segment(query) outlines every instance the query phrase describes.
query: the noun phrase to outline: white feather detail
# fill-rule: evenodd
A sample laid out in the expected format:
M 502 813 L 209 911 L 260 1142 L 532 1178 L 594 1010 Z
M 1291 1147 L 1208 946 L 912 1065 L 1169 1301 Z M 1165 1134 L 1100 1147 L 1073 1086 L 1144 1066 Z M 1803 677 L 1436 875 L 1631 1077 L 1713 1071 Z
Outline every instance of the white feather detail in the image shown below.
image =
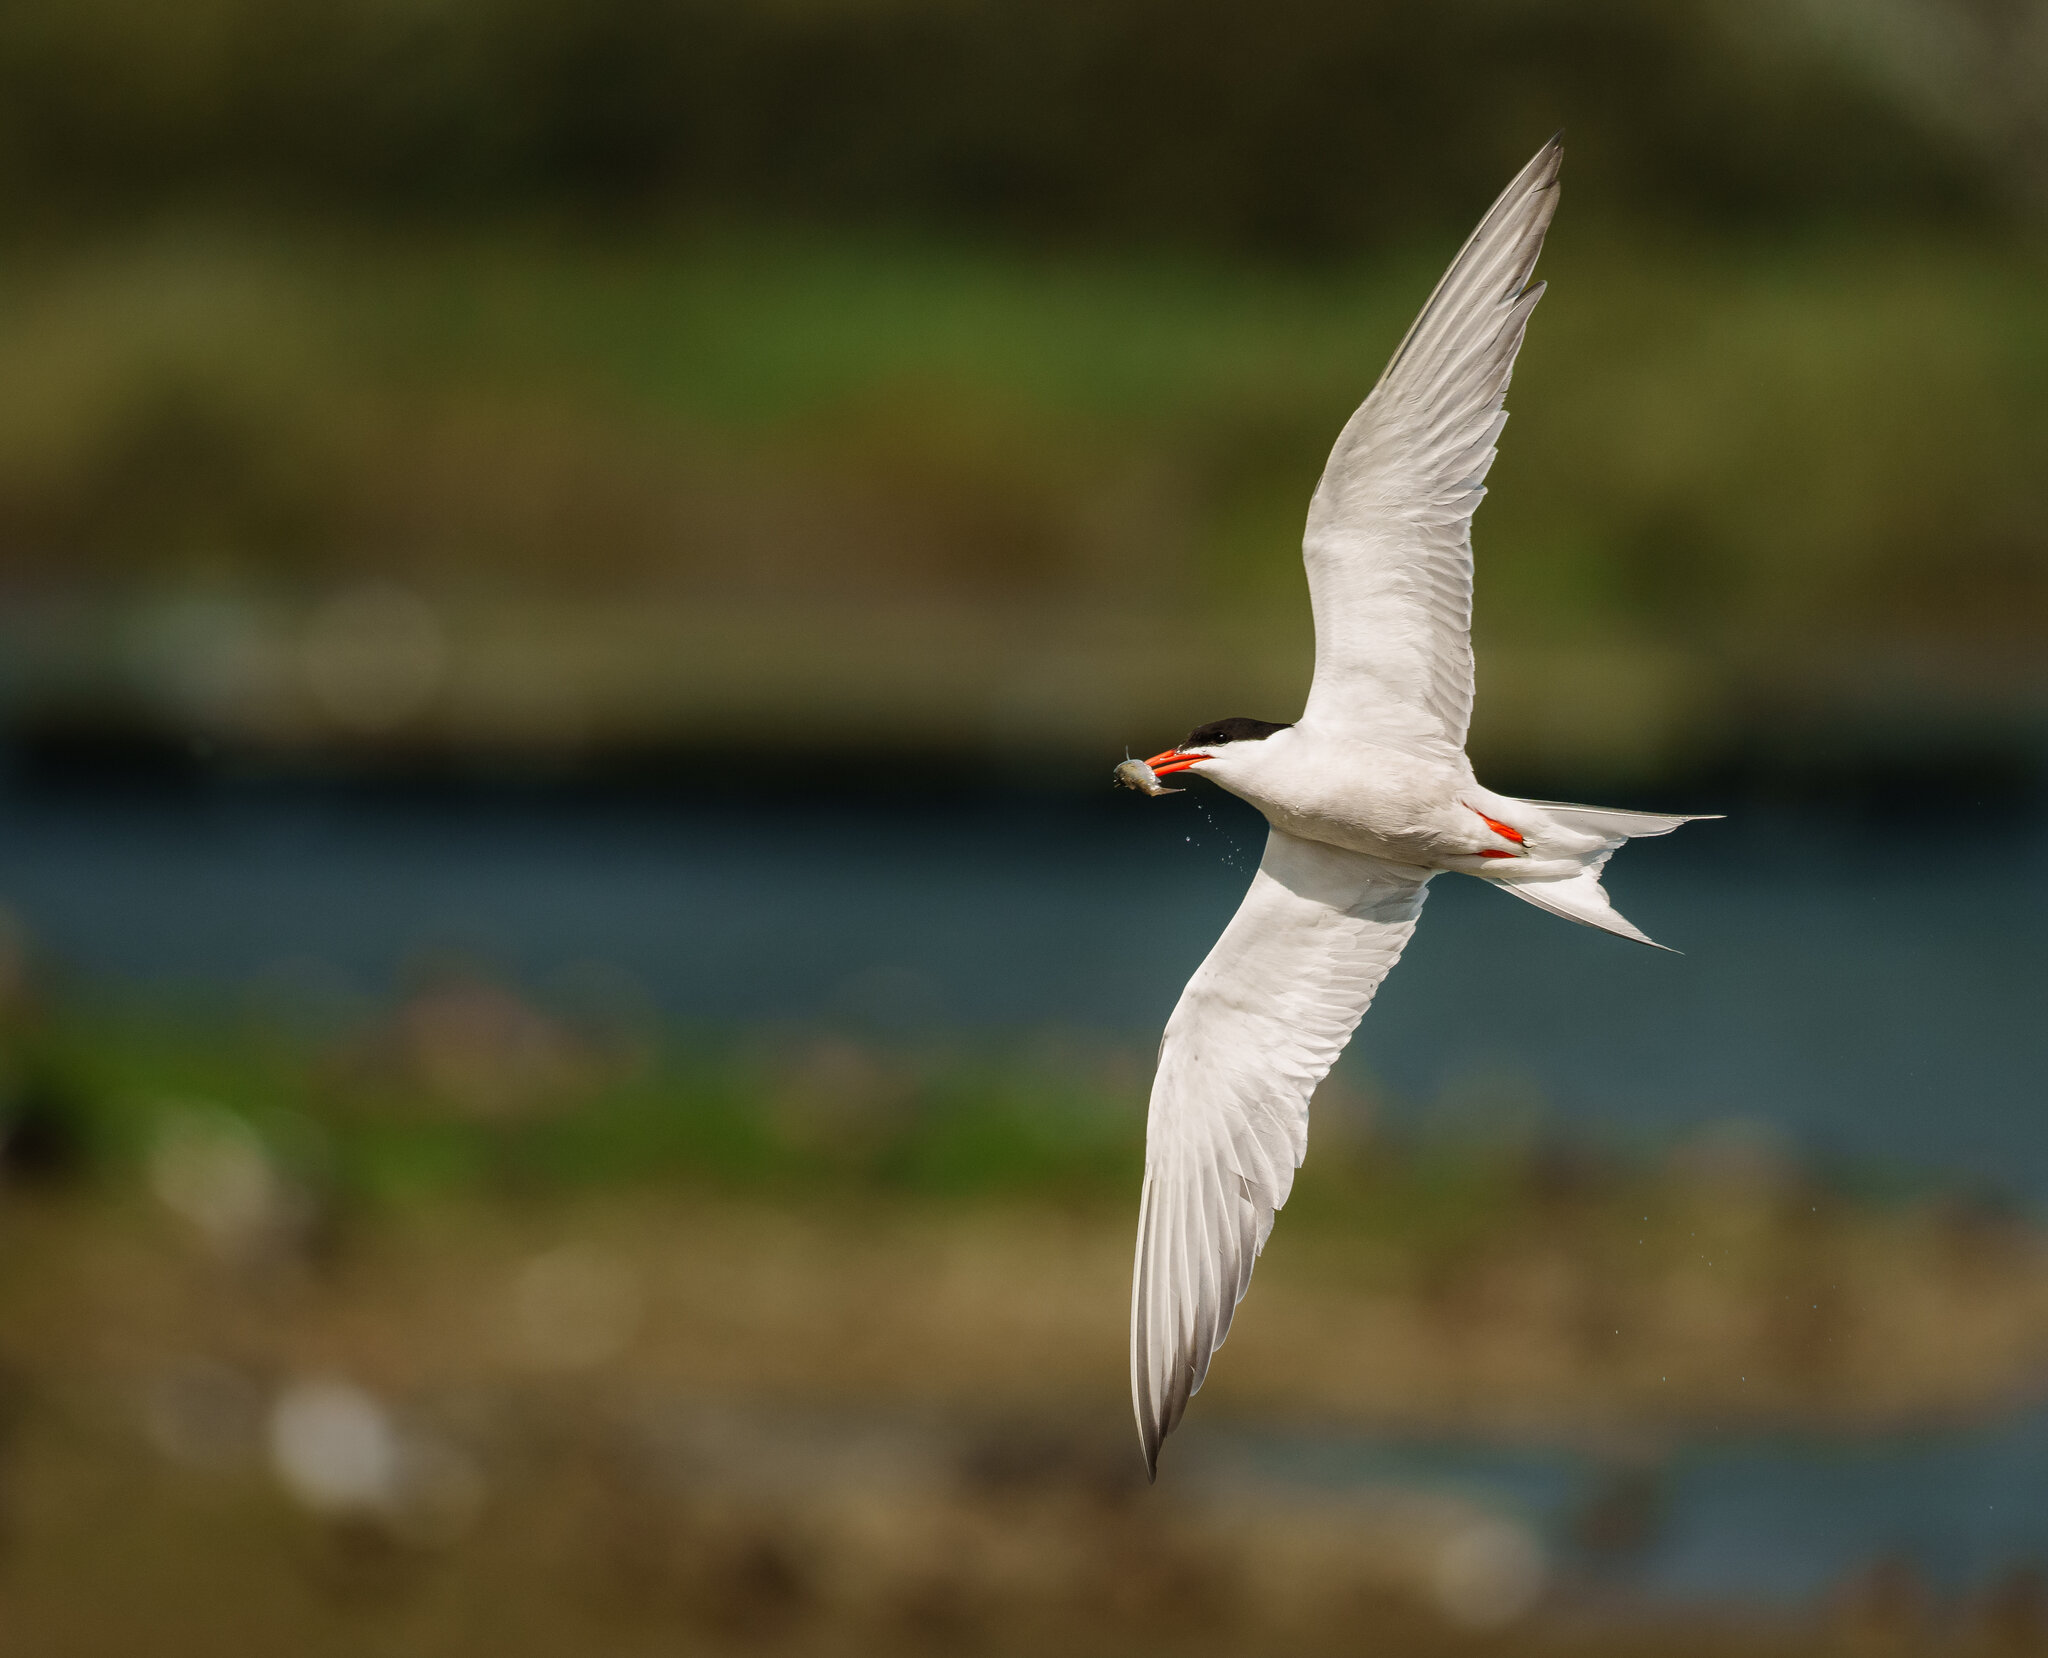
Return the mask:
M 1461 758 L 1473 701 L 1471 524 L 1506 416 L 1504 399 L 1528 319 L 1544 289 L 1529 281 L 1557 202 L 1562 146 L 1554 137 L 1503 192 L 1445 274 L 1375 387 L 1339 435 L 1309 508 L 1304 548 L 1317 640 L 1315 678 L 1302 723 L 1432 758 Z
M 1167 1025 L 1151 1096 L 1132 1302 L 1131 1353 L 1133 1400 L 1149 1471 L 1155 1470 L 1159 1446 L 1202 1384 L 1305 1152 L 1310 1097 L 1346 1044 L 1415 927 L 1429 874 L 1275 831 L 1237 914 L 1186 987 Z

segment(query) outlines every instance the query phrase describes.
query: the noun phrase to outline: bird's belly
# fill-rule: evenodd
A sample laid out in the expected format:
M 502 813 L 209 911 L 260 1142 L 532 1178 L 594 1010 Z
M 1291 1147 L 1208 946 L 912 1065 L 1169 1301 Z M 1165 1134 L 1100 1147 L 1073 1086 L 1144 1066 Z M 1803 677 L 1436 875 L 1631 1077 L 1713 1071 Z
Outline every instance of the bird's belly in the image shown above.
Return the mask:
M 1475 800 L 1508 804 L 1480 788 L 1466 764 L 1372 745 L 1325 741 L 1306 731 L 1267 765 L 1216 774 L 1216 780 L 1257 806 L 1273 826 L 1293 835 L 1412 867 L 1490 875 L 1504 872 L 1496 865 L 1522 862 L 1529 850 L 1518 837 L 1503 837 Z
M 1456 855 L 1456 849 L 1445 844 L 1444 837 L 1426 825 L 1410 821 L 1397 814 L 1340 812 L 1328 813 L 1294 810 L 1267 812 L 1271 824 L 1294 835 L 1407 865 L 1430 868 L 1442 867 L 1446 857 Z
M 1288 833 L 1403 864 L 1428 868 L 1451 868 L 1450 859 L 1469 860 L 1475 843 L 1471 828 L 1446 808 L 1442 799 L 1424 800 L 1405 789 L 1353 788 L 1301 793 L 1285 801 L 1262 803 L 1269 821 Z

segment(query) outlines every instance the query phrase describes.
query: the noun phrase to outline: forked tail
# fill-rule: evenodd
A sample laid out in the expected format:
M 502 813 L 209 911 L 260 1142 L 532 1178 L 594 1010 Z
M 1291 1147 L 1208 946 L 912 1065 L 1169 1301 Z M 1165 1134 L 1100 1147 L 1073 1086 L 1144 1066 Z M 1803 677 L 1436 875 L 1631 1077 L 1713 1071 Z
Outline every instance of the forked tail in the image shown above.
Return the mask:
M 1534 878 L 1502 877 L 1495 883 L 1533 905 L 1571 921 L 1598 928 L 1658 948 L 1666 950 L 1615 910 L 1599 877 L 1607 861 L 1627 839 L 1662 836 L 1691 821 L 1699 821 L 1710 815 L 1668 815 L 1536 801 L 1521 802 L 1555 824 L 1561 840 L 1571 844 L 1555 848 L 1576 860 L 1578 867 L 1567 875 Z

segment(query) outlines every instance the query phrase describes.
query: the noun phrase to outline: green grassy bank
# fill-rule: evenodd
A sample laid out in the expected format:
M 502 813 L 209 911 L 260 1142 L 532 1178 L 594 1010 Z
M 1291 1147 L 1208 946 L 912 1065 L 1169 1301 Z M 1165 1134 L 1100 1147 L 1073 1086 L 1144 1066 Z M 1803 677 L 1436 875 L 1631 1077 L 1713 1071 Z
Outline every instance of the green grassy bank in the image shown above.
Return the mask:
M 1211 705 L 1292 712 L 1307 676 L 1298 525 L 1323 454 L 1451 249 L 1306 269 L 1162 256 L 1004 253 L 872 234 L 722 229 L 615 242 L 510 232 L 400 235 L 181 222 L 87 246 L 16 248 L 0 265 L 0 572 L 35 602 L 13 608 L 16 710 L 126 702 L 175 727 L 257 747 L 337 739 L 558 745 L 661 738 L 713 719 L 736 741 L 858 730 L 911 747 L 1002 738 L 1067 753 L 1181 728 Z M 2047 329 L 2031 254 L 1870 230 L 1767 244 L 1617 236 L 1566 211 L 1545 268 L 1553 284 L 1517 376 L 1513 419 L 1479 524 L 1480 749 L 1567 769 L 1654 773 L 1790 722 L 1869 730 L 2024 726 L 2039 714 L 2039 618 L 2048 613 Z

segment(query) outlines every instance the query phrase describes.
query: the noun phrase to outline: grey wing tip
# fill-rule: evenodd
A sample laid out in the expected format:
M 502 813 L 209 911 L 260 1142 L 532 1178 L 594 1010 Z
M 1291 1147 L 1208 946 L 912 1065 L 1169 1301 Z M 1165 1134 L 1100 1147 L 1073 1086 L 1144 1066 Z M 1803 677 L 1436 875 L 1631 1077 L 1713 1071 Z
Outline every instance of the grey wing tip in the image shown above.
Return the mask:
M 1509 191 L 1525 200 L 1530 197 L 1548 195 L 1555 198 L 1561 190 L 1561 176 L 1563 153 L 1561 129 L 1537 151 Z M 1548 211 L 1555 211 L 1554 199 Z
M 1159 1454 L 1170 1425 L 1162 1424 L 1160 1417 L 1154 1411 L 1146 1408 L 1149 1401 L 1141 1399 L 1137 1403 L 1138 1428 L 1148 1485 L 1156 1483 Z
M 1134 1399 L 1141 1447 L 1145 1462 L 1148 1484 L 1156 1483 L 1159 1456 L 1164 1442 L 1181 1420 L 1192 1392 L 1183 1379 L 1181 1386 L 1167 1388 L 1163 1393 L 1139 1392 Z M 1150 1382 L 1148 1377 L 1144 1387 L 1149 1390 Z
M 1560 192 L 1563 151 L 1560 133 L 1546 142 L 1531 158 L 1502 194 L 1485 223 L 1497 221 L 1506 211 L 1531 214 L 1539 244 L 1543 233 L 1555 211 Z

